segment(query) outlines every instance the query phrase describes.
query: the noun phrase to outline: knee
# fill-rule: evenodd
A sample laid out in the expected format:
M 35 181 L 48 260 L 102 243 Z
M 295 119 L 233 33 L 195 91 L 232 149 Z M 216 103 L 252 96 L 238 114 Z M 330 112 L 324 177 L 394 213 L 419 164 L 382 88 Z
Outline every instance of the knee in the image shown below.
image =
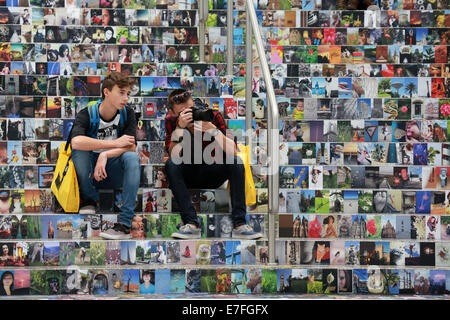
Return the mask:
M 74 163 L 75 164 L 79 163 L 83 163 L 89 161 L 91 157 L 91 151 L 86 151 L 74 149 L 71 152 L 72 159 Z
M 237 159 L 236 158 L 235 156 L 234 163 L 228 166 L 231 172 L 236 172 L 243 175 L 245 174 L 245 169 L 244 165 L 240 159 L 241 158 Z
M 91 169 L 91 151 L 73 150 L 72 151 L 72 160 L 74 164 L 77 175 L 79 178 L 83 178 L 85 176 L 89 176 Z
M 166 160 L 165 165 L 165 171 L 167 175 L 169 175 L 173 173 L 174 171 L 178 169 L 179 165 L 176 165 L 171 158 L 170 158 Z
M 140 160 L 138 154 L 135 152 L 126 152 L 122 154 L 121 158 L 125 168 L 127 168 L 138 169 L 140 165 Z

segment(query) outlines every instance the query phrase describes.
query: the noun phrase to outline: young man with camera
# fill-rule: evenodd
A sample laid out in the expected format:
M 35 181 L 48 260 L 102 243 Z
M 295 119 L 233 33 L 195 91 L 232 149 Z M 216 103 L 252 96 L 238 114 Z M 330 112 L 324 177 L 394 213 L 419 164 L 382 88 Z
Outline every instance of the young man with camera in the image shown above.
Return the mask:
M 237 155 L 237 148 L 233 140 L 226 136 L 227 128 L 223 117 L 220 112 L 209 109 L 197 98 L 195 103 L 190 93 L 183 89 L 175 89 L 168 96 L 169 111 L 165 119 L 165 146 L 170 158 L 165 162 L 165 168 L 170 187 L 180 209 L 182 224 L 178 232 L 173 233 L 171 237 L 183 239 L 195 239 L 201 237 L 201 222 L 192 203 L 188 189 L 215 189 L 222 185 L 225 181 L 229 179 L 233 226 L 232 237 L 243 239 L 257 239 L 264 236 L 260 233 L 254 232 L 250 226 L 246 224 L 245 180 L 244 167 L 241 160 Z M 214 139 L 214 151 L 209 147 Z M 205 151 L 212 150 L 208 155 Z M 201 152 L 201 159 L 198 158 Z
M 123 188 L 122 197 L 122 204 L 117 203 L 121 211 L 116 224 L 113 228 L 101 233 L 100 236 L 107 239 L 115 240 L 132 239 L 130 232 L 136 204 L 136 198 L 140 181 L 140 164 L 139 157 L 136 151 L 136 122 L 134 110 L 127 106 L 130 90 L 134 81 L 121 73 L 113 72 L 102 81 L 102 99 L 98 100 L 95 104 L 89 105 L 77 114 L 71 134 L 72 156 L 76 171 L 79 184 L 82 206 L 79 211 L 80 214 L 94 214 L 98 211 L 99 199 L 98 189 L 114 189 Z

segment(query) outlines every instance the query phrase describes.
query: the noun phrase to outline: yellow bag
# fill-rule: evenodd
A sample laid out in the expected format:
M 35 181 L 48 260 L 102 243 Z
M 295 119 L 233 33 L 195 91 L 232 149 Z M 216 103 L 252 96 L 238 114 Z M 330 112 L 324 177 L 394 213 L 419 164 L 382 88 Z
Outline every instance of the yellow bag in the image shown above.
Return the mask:
M 256 207 L 256 190 L 250 165 L 249 156 L 249 145 L 245 146 L 242 144 L 238 144 L 238 150 L 237 154 L 242 160 L 244 165 L 245 173 L 245 195 L 247 210 L 254 210 Z M 230 190 L 230 183 L 228 183 L 228 190 Z
M 79 212 L 79 207 L 80 199 L 78 182 L 75 167 L 71 157 L 71 149 L 70 142 L 61 143 L 61 146 L 51 187 L 52 192 L 65 212 Z

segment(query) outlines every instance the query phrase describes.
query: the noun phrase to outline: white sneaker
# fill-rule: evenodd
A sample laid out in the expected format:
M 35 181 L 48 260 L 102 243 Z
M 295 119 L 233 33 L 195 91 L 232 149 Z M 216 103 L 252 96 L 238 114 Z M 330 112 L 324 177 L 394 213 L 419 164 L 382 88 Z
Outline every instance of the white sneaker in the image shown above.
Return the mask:
M 98 203 L 93 200 L 90 199 L 81 204 L 83 204 L 83 205 L 79 210 L 79 214 L 87 214 L 87 215 L 91 214 L 95 214 L 99 211 L 99 207 Z
M 201 237 L 201 228 L 197 227 L 198 228 L 193 227 L 189 224 L 180 227 L 180 231 L 172 233 L 171 237 L 175 238 L 184 239 L 200 239 Z
M 81 207 L 79 210 L 79 214 L 85 214 L 89 215 L 90 214 L 96 214 L 96 206 L 92 205 L 88 205 Z
M 245 224 L 238 229 L 233 229 L 232 232 L 232 238 L 246 239 L 248 240 L 259 239 L 263 237 L 263 234 L 254 231 L 249 225 Z
M 110 240 L 125 240 L 132 239 L 132 235 L 130 233 L 130 228 L 129 228 L 125 226 L 120 223 L 116 223 L 112 229 L 108 229 L 108 230 L 99 234 L 102 238 Z

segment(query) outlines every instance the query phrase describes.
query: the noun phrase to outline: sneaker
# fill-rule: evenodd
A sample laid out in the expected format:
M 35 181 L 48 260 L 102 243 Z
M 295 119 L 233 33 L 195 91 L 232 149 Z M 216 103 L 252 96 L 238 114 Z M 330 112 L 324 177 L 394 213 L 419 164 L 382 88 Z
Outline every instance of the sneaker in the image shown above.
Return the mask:
M 93 200 L 89 200 L 87 201 L 83 201 L 82 206 L 79 210 L 79 214 L 88 214 L 86 215 L 92 214 L 96 214 L 98 211 L 98 207 L 99 209 L 98 203 Z
M 115 223 L 113 228 L 106 231 L 100 233 L 100 236 L 106 239 L 113 240 L 123 240 L 132 239 L 132 235 L 130 233 L 130 228 L 127 227 L 121 223 Z
M 200 228 L 202 227 L 203 223 L 203 219 L 199 216 L 197 216 L 197 225 L 201 227 Z M 181 230 L 180 229 L 184 224 L 185 223 L 181 222 L 177 224 L 176 227 L 177 230 Z
M 262 238 L 264 236 L 261 233 L 253 231 L 253 229 L 248 225 L 244 225 L 239 228 L 240 229 L 235 229 L 235 227 L 232 231 L 232 238 L 246 239 L 250 240 Z
M 189 224 L 180 227 L 180 231 L 172 233 L 171 237 L 175 238 L 184 239 L 197 239 L 201 237 L 201 228 L 197 228 L 193 227 Z

